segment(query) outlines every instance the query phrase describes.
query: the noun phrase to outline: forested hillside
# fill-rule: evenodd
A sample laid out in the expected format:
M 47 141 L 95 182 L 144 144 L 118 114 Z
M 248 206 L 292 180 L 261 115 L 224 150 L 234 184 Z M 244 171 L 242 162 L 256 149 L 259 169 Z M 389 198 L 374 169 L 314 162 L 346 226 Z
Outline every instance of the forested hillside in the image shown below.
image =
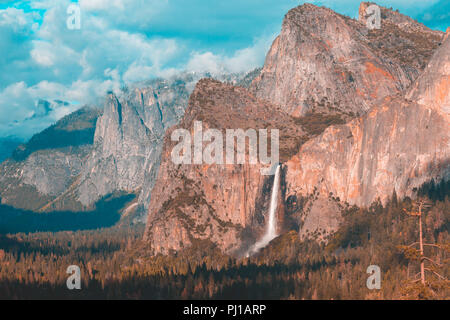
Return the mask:
M 177 299 L 424 299 L 447 299 L 450 295 L 449 282 L 438 277 L 433 271 L 447 279 L 450 275 L 449 253 L 450 201 L 447 183 L 436 184 L 432 183 L 418 191 L 428 196 L 432 205 L 424 215 L 424 242 L 436 245 L 425 249 L 425 255 L 439 264 L 426 273 L 426 287 L 415 281 L 419 268 L 419 261 L 408 256 L 403 247 L 418 241 L 418 222 L 416 218 L 406 215 L 403 209 L 410 209 L 413 202 L 408 198 L 399 201 L 395 196 L 384 206 L 375 202 L 368 210 L 351 207 L 344 213 L 344 221 L 338 231 L 329 238 L 326 244 L 312 241 L 300 242 L 297 231 L 293 230 L 277 238 L 258 255 L 248 258 L 235 258 L 223 254 L 212 244 L 206 241 L 198 241 L 191 248 L 165 256 L 149 256 L 141 239 L 143 230 L 120 227 L 88 231 L 2 235 L 0 239 L 0 298 L 48 298 Z M 66 286 L 66 270 L 69 265 L 77 265 L 81 268 L 82 290 L 69 291 Z M 380 290 L 369 290 L 366 286 L 368 265 L 378 265 L 381 269 L 382 282 Z M 447 189 L 444 199 L 442 187 Z

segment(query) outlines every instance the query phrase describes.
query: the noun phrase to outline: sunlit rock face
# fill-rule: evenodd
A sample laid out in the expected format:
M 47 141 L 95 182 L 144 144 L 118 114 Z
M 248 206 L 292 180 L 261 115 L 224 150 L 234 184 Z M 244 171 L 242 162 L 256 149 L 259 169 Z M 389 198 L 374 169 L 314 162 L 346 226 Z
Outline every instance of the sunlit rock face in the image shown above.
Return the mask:
M 305 4 L 289 11 L 284 19 L 281 33 L 272 44 L 261 73 L 252 83 L 251 90 L 259 98 L 264 98 L 279 106 L 290 115 L 299 116 L 311 111 L 334 112 L 338 111 L 347 114 L 363 115 L 381 98 L 399 93 L 409 87 L 425 66 L 443 36 L 440 31 L 433 31 L 405 16 L 382 8 L 382 28 L 378 30 L 368 30 L 364 19 L 356 21 L 326 8 Z M 362 13 L 366 5 L 362 3 L 361 9 Z
M 330 127 L 322 134 L 304 144 L 299 153 L 287 162 L 286 184 L 288 196 L 300 198 L 317 192 L 316 198 L 327 199 L 331 195 L 341 201 L 360 206 L 368 206 L 378 198 L 384 203 L 395 191 L 398 196 L 413 196 L 413 190 L 432 179 L 450 179 L 450 123 L 449 119 L 450 97 L 449 83 L 450 66 L 449 62 L 450 48 L 450 39 L 447 35 L 441 46 L 437 50 L 423 73 L 406 93 L 406 98 L 399 96 L 386 98 L 365 115 L 344 125 Z M 324 223 L 315 227 L 324 229 L 327 225 L 324 219 Z
M 436 53 L 424 72 L 412 87 L 406 96 L 409 100 L 414 101 L 421 105 L 431 108 L 442 115 L 448 117 L 450 113 L 450 67 L 449 48 L 450 28 L 448 28 L 440 49 Z
M 290 11 L 285 17 L 281 34 L 274 42 L 261 72 L 251 84 L 249 91 L 212 81 L 201 81 L 191 96 L 189 106 L 179 126 L 193 132 L 194 122 L 200 120 L 208 128 L 254 128 L 275 126 L 284 132 L 281 147 L 280 205 L 277 211 L 277 227 L 279 232 L 288 221 L 299 228 L 301 238 L 313 237 L 322 241 L 339 226 L 342 210 L 349 204 L 368 206 L 378 199 L 385 201 L 396 191 L 398 196 L 411 195 L 413 189 L 432 178 L 439 179 L 449 176 L 449 146 L 448 119 L 444 112 L 447 107 L 448 91 L 445 86 L 446 73 L 437 67 L 448 59 L 448 42 L 442 43 L 443 33 L 432 31 L 406 17 L 381 8 L 384 29 L 370 31 L 363 20 L 355 21 L 326 9 L 307 4 Z M 176 251 L 195 244 L 199 240 L 209 240 L 227 253 L 239 253 L 261 237 L 267 224 L 268 205 L 273 178 L 261 177 L 258 166 L 176 165 L 171 161 L 171 151 L 176 143 L 170 141 L 171 129 L 165 135 L 161 164 L 148 212 L 145 240 L 154 254 Z M 340 115 L 347 123 L 340 125 L 331 125 L 323 132 L 315 128 L 318 115 Z

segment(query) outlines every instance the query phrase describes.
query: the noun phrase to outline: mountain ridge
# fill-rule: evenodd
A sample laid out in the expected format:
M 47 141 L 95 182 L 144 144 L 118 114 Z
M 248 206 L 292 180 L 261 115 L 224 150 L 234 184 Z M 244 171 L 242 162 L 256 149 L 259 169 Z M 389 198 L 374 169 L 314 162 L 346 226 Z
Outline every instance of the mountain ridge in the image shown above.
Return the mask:
M 325 112 L 333 109 L 345 114 L 361 115 L 369 110 L 372 104 L 384 97 L 404 91 L 417 78 L 441 40 L 443 33 L 419 29 L 414 37 L 398 28 L 391 22 L 379 30 L 369 30 L 364 23 L 341 15 L 327 8 L 319 7 L 312 4 L 304 4 L 289 11 L 284 18 L 281 33 L 275 40 L 266 58 L 265 64 L 260 74 L 252 83 L 251 90 L 257 97 L 267 99 L 273 103 L 279 105 L 287 112 L 295 116 L 301 116 L 315 109 L 320 109 L 319 103 L 325 104 Z M 411 57 L 405 60 L 400 58 L 407 52 Z
M 443 35 L 419 28 L 419 39 L 430 36 L 433 40 L 429 42 L 412 41 L 413 45 L 423 46 L 415 52 L 418 61 L 399 59 L 386 48 L 375 50 L 377 44 L 369 42 L 380 36 L 376 31 L 372 34 L 363 23 L 339 15 L 329 10 L 308 4 L 293 9 L 286 15 L 281 35 L 276 38 L 267 56 L 265 65 L 250 87 L 252 102 L 235 98 L 246 95 L 237 88 L 224 89 L 223 84 L 199 82 L 190 99 L 190 106 L 180 124 L 192 132 L 192 122 L 201 120 L 209 122 L 208 127 L 224 129 L 227 125 L 233 128 L 244 119 L 251 123 L 251 116 L 264 116 L 265 105 L 273 108 L 273 112 L 288 115 L 296 128 L 305 128 L 299 136 L 303 138 L 294 148 L 300 149 L 295 155 L 288 153 L 282 160 L 281 189 L 277 217 L 279 232 L 298 227 L 301 239 L 312 237 L 321 241 L 337 229 L 342 219 L 341 213 L 350 205 L 370 206 L 379 196 L 384 201 L 395 192 L 401 196 L 411 195 L 409 191 L 432 178 L 446 178 L 446 164 L 449 154 L 448 135 L 445 130 L 448 126 L 447 120 L 429 108 L 404 99 L 411 85 L 421 83 L 430 66 L 438 65 L 449 43 L 439 44 Z M 267 194 L 271 182 L 260 178 L 254 165 L 233 166 L 245 179 L 224 173 L 232 168 L 221 169 L 219 165 L 172 165 L 169 154 L 172 145 L 167 132 L 165 139 L 162 164 L 154 191 L 159 196 L 151 201 L 144 240 L 154 254 L 180 250 L 198 240 L 210 240 L 225 252 L 240 255 L 261 236 L 261 231 L 267 219 Z M 317 98 L 334 97 L 326 87 L 313 87 L 317 82 L 315 76 L 295 74 L 301 64 L 320 73 L 319 80 L 332 85 L 339 83 L 339 88 L 334 91 L 339 97 L 347 99 L 352 108 L 345 110 L 323 98 L 312 108 L 303 113 L 296 107 L 297 97 L 286 105 L 277 97 L 286 97 L 292 88 L 311 89 L 318 93 Z M 308 55 L 296 54 L 299 47 L 307 50 L 309 46 L 330 57 L 329 64 L 334 66 L 340 62 L 331 53 L 333 40 L 338 53 L 355 53 L 351 46 L 339 37 L 349 37 L 351 43 L 364 54 L 341 73 L 348 77 L 339 78 L 342 74 L 329 69 L 323 60 L 315 60 Z M 322 131 L 310 130 L 316 134 L 308 135 L 306 128 L 315 116 L 342 115 L 345 124 L 324 123 Z M 302 31 L 306 45 L 292 27 L 299 20 L 320 33 Z M 207 219 L 216 215 L 219 221 L 225 222 L 228 217 L 238 225 L 221 228 Z M 212 106 L 221 104 L 230 114 L 229 120 L 221 109 L 202 116 Z M 441 145 L 443 153 L 432 162 L 437 165 L 427 170 L 436 150 L 435 145 Z M 411 44 L 408 36 L 394 48 L 408 51 Z M 244 188 L 230 193 L 241 195 L 228 199 L 223 197 L 220 190 L 231 190 Z M 279 72 L 275 81 L 267 80 L 267 73 Z M 289 126 L 287 119 L 278 124 L 281 131 Z M 233 114 L 233 109 L 243 104 L 239 116 Z M 422 127 L 428 127 L 421 138 L 416 137 Z M 399 28 L 395 29 L 394 37 L 403 35 Z M 318 19 L 324 23 L 321 27 L 311 22 Z M 359 89 L 359 102 L 352 101 Z M 338 28 L 345 28 L 344 33 L 335 34 Z M 347 171 L 352 179 L 344 179 Z M 408 148 L 408 142 L 413 142 L 415 146 Z M 255 110 L 254 102 L 261 107 Z M 224 205 L 214 205 L 215 200 Z M 420 151 L 417 155 L 415 145 Z

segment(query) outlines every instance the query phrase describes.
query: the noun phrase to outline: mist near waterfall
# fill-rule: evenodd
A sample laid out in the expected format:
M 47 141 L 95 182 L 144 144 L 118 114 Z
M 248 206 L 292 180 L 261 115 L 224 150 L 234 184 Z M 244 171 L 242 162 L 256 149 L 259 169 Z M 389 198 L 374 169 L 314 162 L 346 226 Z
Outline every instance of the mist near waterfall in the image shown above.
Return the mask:
M 247 257 L 258 252 L 261 249 L 268 245 L 270 241 L 274 239 L 277 235 L 276 230 L 276 212 L 278 204 L 278 193 L 280 186 L 279 178 L 280 174 L 280 165 L 278 165 L 275 173 L 271 196 L 271 200 L 269 210 L 269 217 L 265 233 L 262 238 L 255 243 L 248 251 L 246 255 Z

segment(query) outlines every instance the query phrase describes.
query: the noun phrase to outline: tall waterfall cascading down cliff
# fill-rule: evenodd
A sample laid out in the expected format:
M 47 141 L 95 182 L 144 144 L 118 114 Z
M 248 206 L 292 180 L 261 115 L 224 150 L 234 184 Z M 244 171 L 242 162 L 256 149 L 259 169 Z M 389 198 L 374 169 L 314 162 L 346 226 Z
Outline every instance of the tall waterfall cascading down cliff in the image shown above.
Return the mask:
M 278 202 L 278 192 L 280 185 L 279 179 L 280 171 L 280 165 L 278 165 L 276 169 L 273 186 L 272 189 L 270 206 L 269 211 L 269 218 L 266 231 L 263 237 L 252 246 L 248 251 L 247 256 L 256 253 L 263 248 L 272 240 L 277 236 L 276 229 L 276 214 Z

